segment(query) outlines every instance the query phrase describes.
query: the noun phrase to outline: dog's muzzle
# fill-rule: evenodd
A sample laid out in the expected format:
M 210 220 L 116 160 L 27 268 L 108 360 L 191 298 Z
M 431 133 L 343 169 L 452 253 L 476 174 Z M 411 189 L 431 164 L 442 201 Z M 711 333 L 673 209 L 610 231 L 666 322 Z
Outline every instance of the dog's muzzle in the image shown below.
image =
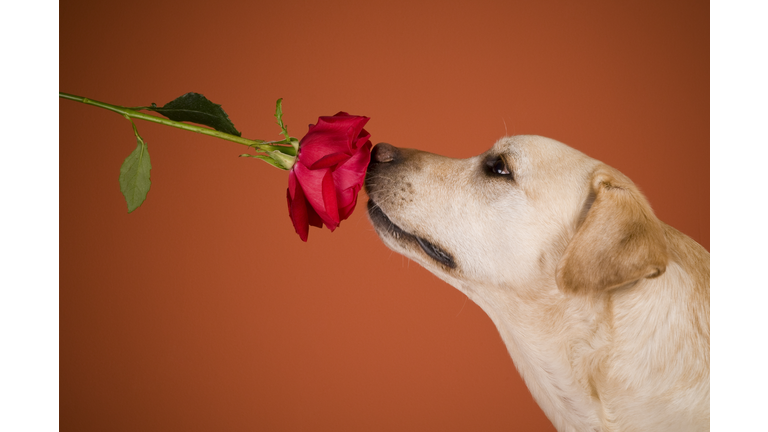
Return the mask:
M 415 242 L 431 258 L 448 268 L 455 269 L 456 263 L 452 255 L 436 245 L 421 237 L 407 232 L 392 222 L 376 202 L 370 197 L 367 206 L 369 217 L 380 236 L 388 236 L 402 243 Z M 398 148 L 386 143 L 379 143 L 372 150 L 371 158 L 366 176 L 365 188 L 369 196 L 375 195 L 375 186 L 371 178 L 386 175 L 383 171 L 405 161 L 401 152 Z

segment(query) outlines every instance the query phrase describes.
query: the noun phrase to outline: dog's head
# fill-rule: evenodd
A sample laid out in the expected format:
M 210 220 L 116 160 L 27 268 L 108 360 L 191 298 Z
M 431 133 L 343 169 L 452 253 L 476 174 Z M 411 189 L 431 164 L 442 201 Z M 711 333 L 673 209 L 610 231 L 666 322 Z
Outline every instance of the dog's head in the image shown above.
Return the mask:
M 654 215 L 646 200 L 629 179 L 616 170 L 554 140 L 535 136 L 516 136 L 501 139 L 486 153 L 467 159 L 454 159 L 409 149 L 401 149 L 382 142 L 373 149 L 365 185 L 369 197 L 368 212 L 376 231 L 388 247 L 416 261 L 446 281 L 467 293 L 476 285 L 522 288 L 541 285 L 542 278 L 555 280 L 563 292 L 579 292 L 614 288 L 642 278 L 658 276 L 666 270 L 667 254 L 663 225 Z

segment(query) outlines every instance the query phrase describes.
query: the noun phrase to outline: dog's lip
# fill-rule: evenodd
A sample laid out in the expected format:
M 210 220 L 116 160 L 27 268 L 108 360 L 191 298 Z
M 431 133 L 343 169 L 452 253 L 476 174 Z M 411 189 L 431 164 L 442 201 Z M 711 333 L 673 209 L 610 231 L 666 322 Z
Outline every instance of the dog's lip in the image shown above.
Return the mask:
M 415 241 L 427 255 L 439 263 L 453 269 L 457 267 L 453 256 L 446 252 L 441 248 L 437 246 L 425 239 L 407 232 L 392 222 L 380 207 L 370 198 L 367 204 L 369 216 L 375 225 L 384 230 L 391 236 L 400 241 Z

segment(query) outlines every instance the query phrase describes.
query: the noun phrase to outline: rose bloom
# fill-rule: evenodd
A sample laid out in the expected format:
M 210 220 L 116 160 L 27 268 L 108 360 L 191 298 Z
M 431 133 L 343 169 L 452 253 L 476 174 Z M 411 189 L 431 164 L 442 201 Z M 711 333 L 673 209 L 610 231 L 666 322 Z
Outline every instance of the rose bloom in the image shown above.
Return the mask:
M 350 115 L 344 112 L 340 112 L 335 115 L 319 117 L 317 125 L 310 125 L 308 133 L 301 139 L 295 164 L 290 170 L 287 198 L 290 218 L 298 235 L 305 243 L 308 237 L 309 225 L 321 228 L 324 224 L 332 231 L 353 212 L 357 201 L 357 196 L 363 184 L 366 170 L 370 159 L 370 134 L 362 128 L 369 121 L 368 117 Z

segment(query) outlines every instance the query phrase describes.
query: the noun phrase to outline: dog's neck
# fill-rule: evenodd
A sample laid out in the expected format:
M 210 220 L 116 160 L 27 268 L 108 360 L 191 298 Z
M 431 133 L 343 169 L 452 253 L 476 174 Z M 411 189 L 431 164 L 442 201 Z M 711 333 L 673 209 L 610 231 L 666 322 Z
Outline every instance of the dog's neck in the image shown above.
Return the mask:
M 587 299 L 577 305 L 560 293 L 553 280 L 548 284 L 550 292 L 528 293 L 521 295 L 521 291 L 502 287 L 485 288 L 481 290 L 458 287 L 486 312 L 496 326 L 518 370 L 538 404 L 559 431 L 575 430 L 582 431 L 600 430 L 600 402 L 590 375 L 576 376 L 575 370 L 591 370 L 589 366 L 575 368 L 573 363 L 600 364 L 600 344 L 608 344 L 609 334 L 606 325 L 611 313 L 609 297 Z M 542 327 L 541 322 L 550 324 Z M 563 315 L 563 309 L 570 312 Z
M 708 349 L 703 353 L 700 347 L 709 345 L 708 285 L 699 287 L 678 263 L 671 262 L 664 275 L 593 295 L 565 295 L 558 289 L 554 280 L 534 283 L 540 290 L 532 293 L 520 287 L 478 286 L 456 286 L 482 308 L 495 324 L 517 368 L 536 401 L 559 431 L 587 431 L 622 430 L 627 425 L 635 425 L 641 430 L 698 430 L 708 424 L 709 372 Z M 688 389 L 673 401 L 665 401 L 659 388 L 668 388 L 671 382 Z M 621 419 L 615 416 L 616 411 L 622 413 Z

